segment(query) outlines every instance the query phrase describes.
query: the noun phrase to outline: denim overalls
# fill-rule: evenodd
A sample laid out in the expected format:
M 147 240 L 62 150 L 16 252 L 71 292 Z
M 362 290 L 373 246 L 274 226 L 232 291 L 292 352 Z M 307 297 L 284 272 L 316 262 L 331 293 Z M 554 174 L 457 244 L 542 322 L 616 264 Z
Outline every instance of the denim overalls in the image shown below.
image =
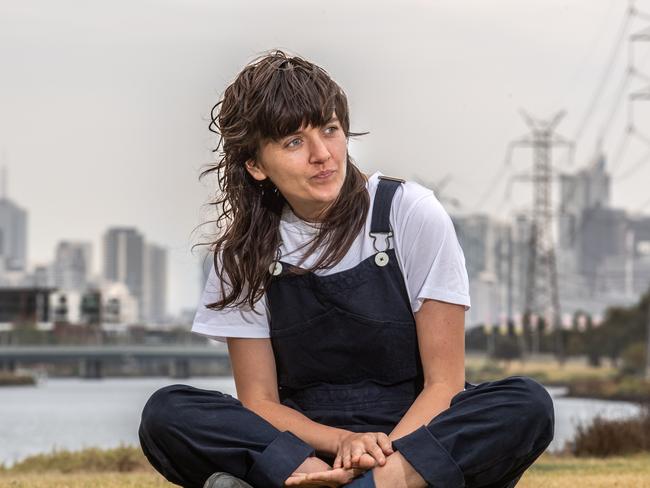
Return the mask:
M 358 432 L 391 432 L 423 388 L 423 374 L 414 319 L 404 280 L 391 244 L 390 210 L 392 199 L 402 180 L 381 176 L 373 204 L 371 235 L 375 237 L 377 252 L 350 269 L 328 275 L 291 274 L 292 265 L 281 261 L 270 268 L 274 275 L 265 296 L 270 310 L 270 332 L 276 364 L 280 401 L 319 423 Z M 452 397 L 450 407 L 410 434 L 392 442 L 394 446 L 431 486 L 438 488 L 482 487 L 491 488 L 511 488 L 553 439 L 554 416 L 551 398 L 543 387 L 527 377 L 512 377 L 478 385 L 465 384 L 465 389 Z M 314 449 L 289 431 L 281 432 L 230 395 L 183 385 L 172 385 L 154 392 L 143 411 L 139 435 L 144 453 L 155 468 L 170 481 L 188 487 L 201 487 L 205 479 L 216 471 L 226 471 L 259 488 L 283 487 L 283 482 L 307 456 L 315 454 Z M 346 486 L 373 487 L 372 471 Z M 334 458 L 316 453 L 330 464 Z
M 357 432 L 380 431 L 388 434 L 413 402 L 422 388 L 423 378 L 413 313 L 394 249 L 385 247 L 392 235 L 389 220 L 390 207 L 393 195 L 400 182 L 380 176 L 373 207 L 370 235 L 374 237 L 378 252 L 352 268 L 329 275 L 291 274 L 292 265 L 280 261 L 282 272 L 273 278 L 267 292 L 267 301 L 271 315 L 270 332 L 276 363 L 280 398 L 283 404 L 298 410 L 316 422 Z

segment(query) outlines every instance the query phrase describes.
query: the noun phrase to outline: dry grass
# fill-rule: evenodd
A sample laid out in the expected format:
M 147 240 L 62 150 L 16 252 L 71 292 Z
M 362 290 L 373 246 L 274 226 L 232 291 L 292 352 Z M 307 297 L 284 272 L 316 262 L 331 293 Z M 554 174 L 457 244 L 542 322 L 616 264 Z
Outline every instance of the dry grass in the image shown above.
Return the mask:
M 476 373 L 479 381 L 501 378 L 516 375 L 530 376 L 545 384 L 567 384 L 577 380 L 586 380 L 591 379 L 602 380 L 614 378 L 618 373 L 617 369 L 607 364 L 597 368 L 590 366 L 582 359 L 571 358 L 562 365 L 550 358 L 530 358 L 523 361 L 518 360 L 508 361 L 488 361 L 485 356 L 469 355 L 466 358 L 466 365 L 468 372 L 468 380 L 472 381 L 472 373 Z
M 4 471 L 16 473 L 35 473 L 46 472 L 77 473 L 116 472 L 120 473 L 150 470 L 150 465 L 139 447 L 129 446 L 121 446 L 113 449 L 88 448 L 78 451 L 72 451 L 65 449 L 57 449 L 51 452 L 31 456 L 17 463 L 10 469 L 0 465 L 0 474 Z
M 596 488 L 650 488 L 650 455 L 646 454 L 602 459 L 598 458 L 579 458 L 544 455 L 525 473 L 517 487 L 522 488 L 579 488 L 583 487 Z
M 109 473 L 82 473 L 66 474 L 57 472 L 45 473 L 20 473 L 14 474 L 8 473 L 0 474 L 0 488 L 129 488 L 154 488 L 173 487 L 177 486 L 170 483 L 155 472 L 143 472 L 121 473 L 117 472 Z
M 650 488 L 650 453 L 632 456 L 605 458 L 607 459 L 563 457 L 544 455 L 526 472 L 517 486 L 521 488 Z M 0 473 L 0 488 L 155 488 L 174 487 L 159 475 L 151 470 L 141 470 L 125 473 L 114 472 L 96 473 L 72 473 L 46 472 L 42 473 L 16 472 L 10 470 Z

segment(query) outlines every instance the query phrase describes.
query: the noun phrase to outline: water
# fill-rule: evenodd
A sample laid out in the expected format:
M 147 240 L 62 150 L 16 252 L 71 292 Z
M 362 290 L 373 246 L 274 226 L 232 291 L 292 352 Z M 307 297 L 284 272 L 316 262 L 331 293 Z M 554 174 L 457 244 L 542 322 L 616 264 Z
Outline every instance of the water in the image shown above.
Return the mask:
M 555 409 L 555 436 L 549 447 L 550 451 L 558 450 L 564 447 L 565 442 L 571 440 L 574 436 L 577 426 L 581 424 L 588 424 L 597 415 L 607 419 L 623 419 L 635 416 L 640 413 L 640 407 L 635 403 L 601 400 L 586 398 L 563 398 L 567 388 L 546 388 L 553 398 Z
M 48 452 L 55 448 L 80 449 L 86 447 L 113 447 L 123 444 L 138 445 L 137 431 L 141 410 L 149 396 L 160 387 L 178 382 L 167 378 L 137 378 L 127 379 L 82 380 L 78 379 L 48 379 L 37 387 L 4 387 L 0 389 L 0 462 L 9 465 L 32 454 Z M 639 408 L 631 403 L 584 399 L 562 398 L 564 388 L 548 388 L 554 399 L 556 415 L 556 436 L 549 449 L 554 450 L 561 448 L 566 440 L 571 439 L 578 422 L 590 421 L 597 413 L 608 418 L 624 418 L 638 414 Z M 186 379 L 182 382 L 201 388 L 212 389 L 235 395 L 234 380 L 230 377 Z

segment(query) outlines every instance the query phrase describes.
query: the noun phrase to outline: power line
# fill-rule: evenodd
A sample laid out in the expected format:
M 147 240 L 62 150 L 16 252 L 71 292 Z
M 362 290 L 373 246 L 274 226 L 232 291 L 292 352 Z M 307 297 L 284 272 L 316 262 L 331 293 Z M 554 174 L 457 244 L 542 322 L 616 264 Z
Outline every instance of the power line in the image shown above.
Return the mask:
M 610 0 L 609 5 L 601 20 L 601 22 L 596 30 L 594 35 L 588 45 L 589 47 L 585 55 L 580 58 L 584 61 L 580 64 L 580 68 L 576 70 L 569 84 L 573 87 L 566 92 L 563 100 L 557 100 L 556 106 L 563 106 L 572 96 L 578 84 L 577 83 L 586 67 L 592 59 L 597 47 L 601 40 L 606 29 L 605 29 L 611 20 L 613 7 L 619 4 L 619 0 Z
M 494 176 L 486 188 L 484 192 L 479 198 L 474 206 L 475 210 L 481 209 L 485 203 L 485 202 L 493 193 L 497 183 L 501 180 L 510 167 L 510 154 L 513 148 L 509 145 L 505 156 L 502 164 L 500 168 Z
M 644 166 L 645 163 L 650 160 L 650 150 L 639 159 L 638 159 L 636 163 L 624 173 L 618 176 L 612 176 L 612 181 L 620 182 L 630 177 L 631 176 Z
M 610 172 L 614 172 L 618 166 L 620 166 L 623 157 L 631 139 L 631 135 L 635 129 L 632 127 L 627 127 L 624 132 L 624 137 L 620 140 L 619 144 L 616 149 L 612 158 L 613 164 L 611 165 Z
M 635 11 L 635 13 L 638 17 L 647 21 L 650 21 L 650 14 L 647 13 L 639 10 L 634 7 Z
M 611 72 L 624 38 L 632 17 L 634 13 L 634 9 L 631 2 L 627 10 L 624 19 L 618 32 L 614 46 L 610 54 L 606 67 L 601 76 L 595 92 L 584 116 L 574 136 L 574 141 L 580 139 L 584 131 L 603 92 L 603 90 Z
M 619 83 L 605 119 L 597 138 L 599 150 L 602 154 L 602 144 L 608 131 L 609 131 L 617 113 L 620 108 L 624 93 L 632 78 L 636 76 L 642 79 L 648 78 L 635 66 L 633 45 L 635 41 L 641 41 L 650 39 L 650 35 L 646 35 L 645 31 L 629 36 L 627 53 L 628 57 L 624 75 Z M 648 144 L 649 139 L 637 130 L 634 119 L 634 114 L 632 108 L 632 97 L 630 97 L 627 107 L 627 121 L 623 129 L 623 136 L 620 140 L 610 160 L 610 173 L 614 173 L 617 168 L 623 163 L 625 154 L 632 139 L 636 137 Z M 610 70 L 619 52 L 622 40 L 630 25 L 633 18 L 638 16 L 639 12 L 634 5 L 634 1 L 630 0 L 628 9 L 616 40 L 615 46 L 611 53 L 606 72 Z M 607 77 L 605 74 L 601 79 L 591 104 L 583 121 L 588 120 L 593 113 L 595 106 L 603 90 Z M 578 183 L 577 177 L 570 180 L 573 187 L 566 193 L 570 197 L 563 203 L 569 206 L 576 195 L 575 188 Z M 645 158 L 635 164 L 633 170 L 628 170 L 623 177 L 628 177 L 643 166 Z M 583 123 L 575 136 L 578 140 L 587 123 Z M 640 98 L 646 94 L 636 95 Z M 650 53 L 643 59 L 645 61 Z
M 628 85 L 633 73 L 633 67 L 628 67 L 625 72 L 625 74 L 618 87 L 615 93 L 616 93 L 605 121 L 599 132 L 598 139 L 603 140 L 610 127 L 613 120 L 621 105 L 621 100 Z

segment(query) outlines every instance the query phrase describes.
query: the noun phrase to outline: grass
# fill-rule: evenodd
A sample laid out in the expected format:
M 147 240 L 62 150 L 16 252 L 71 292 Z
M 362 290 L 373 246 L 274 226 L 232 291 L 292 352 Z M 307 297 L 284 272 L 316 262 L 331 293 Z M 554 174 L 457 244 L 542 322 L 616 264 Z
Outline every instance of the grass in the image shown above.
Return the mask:
M 36 473 L 0 474 L 0 488 L 7 488 L 125 488 L 165 488 L 178 486 L 165 481 L 159 474 L 151 472 L 120 473 L 116 472 L 99 473 L 73 473 L 46 472 Z
M 604 458 L 580 458 L 543 455 L 537 461 L 523 476 L 516 488 L 577 488 L 581 487 L 598 488 L 650 488 L 650 454 L 646 453 L 631 456 Z
M 151 467 L 139 448 L 130 446 L 123 446 L 111 449 L 88 448 L 80 451 L 56 450 L 50 453 L 31 456 L 9 468 L 0 466 L 0 488 L 79 488 L 94 487 L 103 488 L 134 487 L 143 488 L 176 486 L 168 482 Z
M 50 454 L 33 457 L 9 469 L 3 468 L 0 472 L 0 488 L 141 488 L 159 488 L 177 486 L 167 482 L 149 466 L 138 448 L 132 447 L 122 447 L 109 450 L 88 449 L 78 452 L 60 451 Z M 577 458 L 569 456 L 542 455 L 524 475 L 517 486 L 519 488 L 577 488 L 581 487 L 600 488 L 650 488 L 650 452 L 626 457 L 596 458 Z M 89 469 L 93 471 L 85 471 L 81 460 L 92 462 Z M 109 460 L 102 462 L 97 460 L 104 455 Z M 125 464 L 124 459 L 130 460 Z

